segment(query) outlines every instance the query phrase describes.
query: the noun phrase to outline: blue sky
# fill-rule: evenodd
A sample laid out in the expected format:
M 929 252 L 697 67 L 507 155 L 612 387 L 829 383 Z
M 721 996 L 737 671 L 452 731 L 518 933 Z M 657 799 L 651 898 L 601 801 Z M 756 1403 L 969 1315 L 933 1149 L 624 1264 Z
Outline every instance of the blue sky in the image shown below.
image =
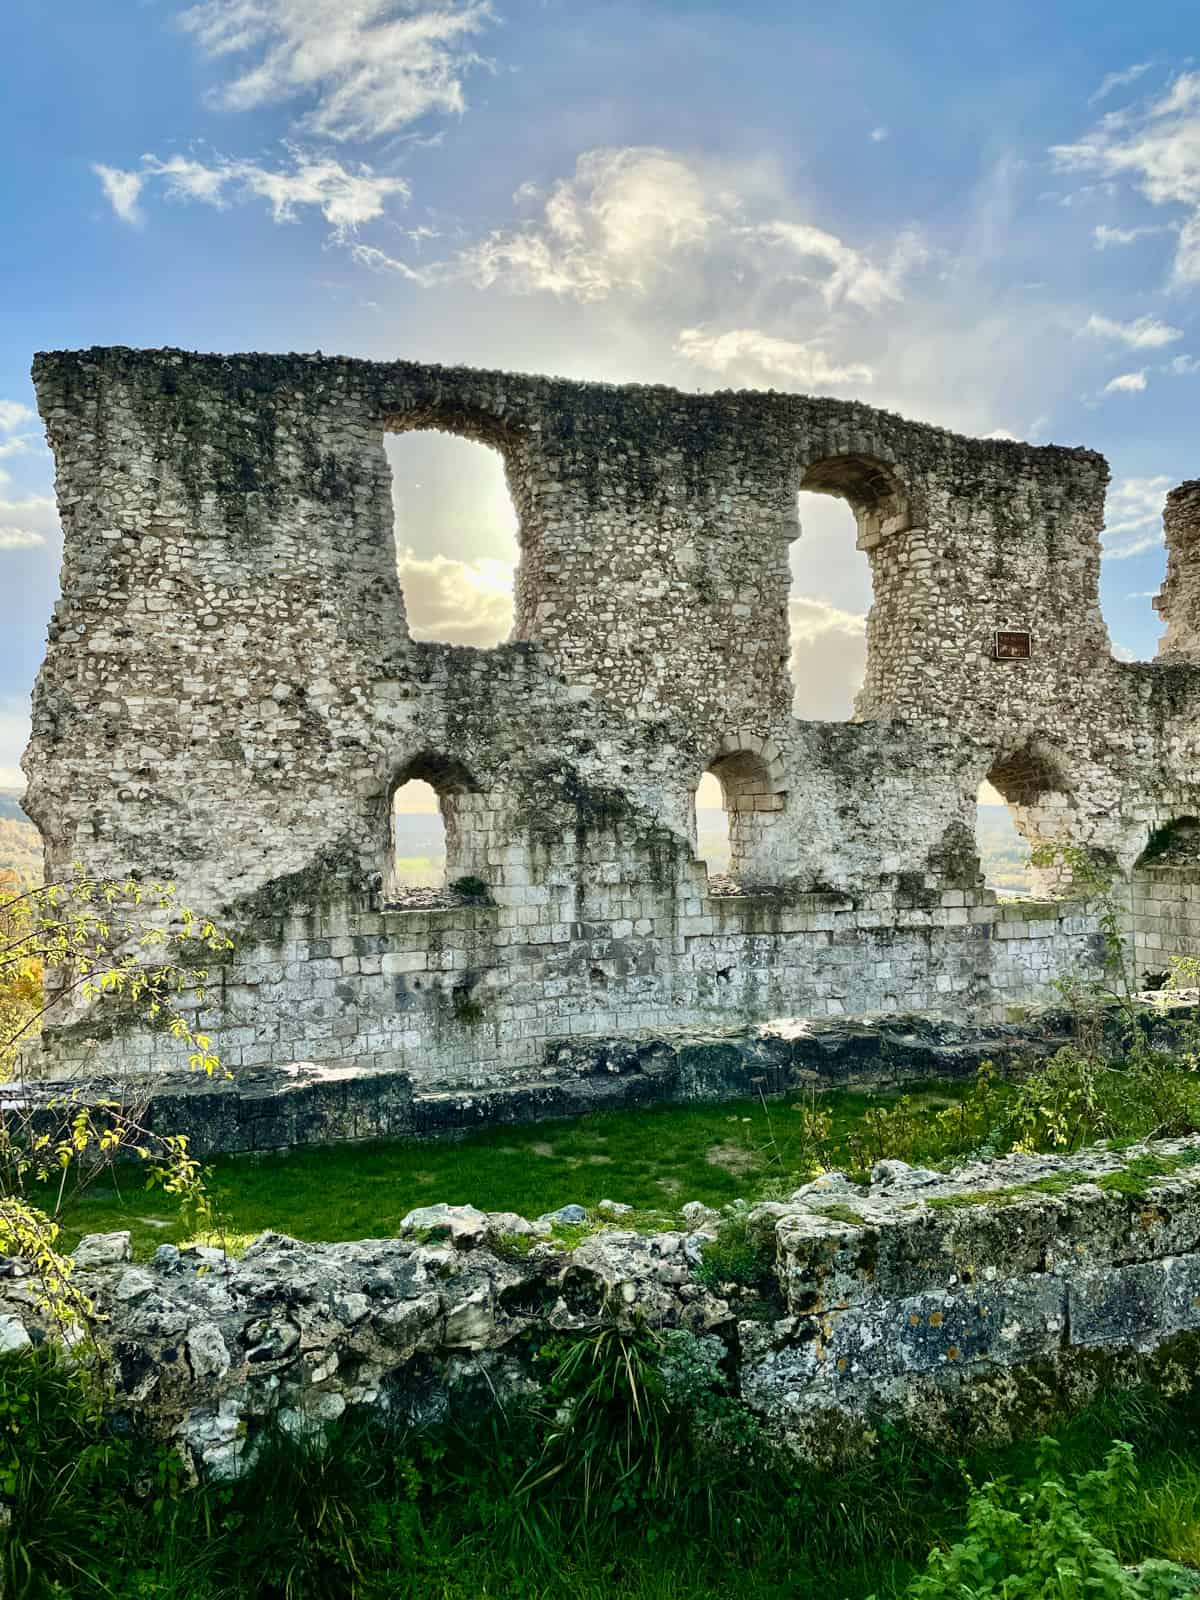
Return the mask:
M 1102 605 L 1120 653 L 1152 656 L 1159 629 L 1148 599 L 1161 582 L 1160 508 L 1166 488 L 1199 470 L 1192 423 L 1200 390 L 1200 73 L 1189 58 L 1191 6 L 1151 0 L 1137 7 L 1021 0 L 995 5 L 846 0 L 841 5 L 560 0 L 127 0 L 6 0 L 0 22 L 3 237 L 0 278 L 0 784 L 13 783 L 59 567 L 51 466 L 34 416 L 27 369 L 35 349 L 115 343 L 207 349 L 312 349 L 672 383 L 688 389 L 755 385 L 857 398 L 965 431 L 1098 447 L 1112 465 Z M 513 517 L 495 458 L 480 447 L 423 435 L 393 441 L 403 574 L 417 633 L 488 644 L 505 632 Z M 806 536 L 794 546 L 793 638 L 801 713 L 842 715 L 860 662 L 869 578 L 843 506 L 822 501 L 801 507 Z

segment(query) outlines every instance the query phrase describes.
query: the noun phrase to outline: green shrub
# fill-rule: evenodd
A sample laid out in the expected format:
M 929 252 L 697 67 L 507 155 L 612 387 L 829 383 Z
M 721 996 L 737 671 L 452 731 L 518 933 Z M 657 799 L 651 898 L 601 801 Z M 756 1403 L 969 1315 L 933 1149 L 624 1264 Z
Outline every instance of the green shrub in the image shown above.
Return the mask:
M 1132 1448 L 1124 1442 L 1112 1445 L 1101 1468 L 1082 1474 L 1067 1485 L 1059 1471 L 1057 1443 L 1044 1439 L 1033 1484 L 1015 1486 L 993 1480 L 970 1494 L 966 1536 L 947 1550 L 934 1550 L 925 1571 L 904 1590 L 905 1600 L 1164 1600 L 1196 1590 L 1196 1581 L 1172 1563 L 1151 1560 L 1135 1570 L 1121 1561 L 1120 1552 L 1129 1518 L 1127 1507 L 1136 1500 L 1138 1483 Z

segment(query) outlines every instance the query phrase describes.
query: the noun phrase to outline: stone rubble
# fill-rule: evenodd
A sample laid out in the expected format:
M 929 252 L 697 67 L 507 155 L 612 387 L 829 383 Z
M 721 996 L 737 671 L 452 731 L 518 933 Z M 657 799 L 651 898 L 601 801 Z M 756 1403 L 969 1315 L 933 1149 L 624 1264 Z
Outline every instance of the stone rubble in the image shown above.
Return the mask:
M 720 1341 L 736 1391 L 782 1441 L 819 1459 L 868 1440 L 871 1427 L 888 1417 L 932 1430 L 949 1412 L 980 1430 L 1002 1432 L 1026 1385 L 1059 1393 L 1091 1378 L 1101 1357 L 1112 1371 L 1200 1330 L 1200 1136 L 1113 1152 L 1095 1148 L 1070 1157 L 1022 1156 L 963 1164 L 945 1175 L 882 1161 L 866 1186 L 830 1172 L 783 1200 L 714 1210 L 696 1201 L 682 1207 L 679 1228 L 644 1232 L 584 1213 L 594 1230 L 574 1244 L 555 1231 L 579 1227 L 574 1204 L 536 1221 L 443 1203 L 410 1211 L 395 1238 L 318 1245 L 264 1232 L 235 1260 L 213 1248 L 160 1245 L 148 1263 L 132 1262 L 127 1233 L 88 1236 L 75 1248 L 76 1282 L 94 1303 L 100 1340 L 113 1362 L 116 1404 L 133 1409 L 178 1447 L 195 1473 L 229 1477 L 246 1464 L 267 1424 L 313 1437 L 352 1406 L 381 1406 L 415 1421 L 441 1415 L 457 1393 L 498 1397 L 531 1393 L 530 1349 L 552 1334 L 603 1328 L 681 1329 Z M 50 1336 L 30 1275 L 10 1264 L 0 1277 L 0 1348 L 11 1350 Z M 770 1268 L 757 1284 L 717 1282 L 705 1252 L 722 1229 L 738 1226 L 765 1247 Z

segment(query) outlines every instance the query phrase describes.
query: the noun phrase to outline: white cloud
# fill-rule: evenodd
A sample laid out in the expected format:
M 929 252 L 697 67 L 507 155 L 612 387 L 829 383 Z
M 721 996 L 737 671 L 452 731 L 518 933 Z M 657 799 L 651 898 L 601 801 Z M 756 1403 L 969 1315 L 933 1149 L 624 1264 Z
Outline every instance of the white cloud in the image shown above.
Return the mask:
M 30 495 L 20 499 L 7 499 L 0 496 L 0 552 L 33 548 L 47 544 L 58 528 L 57 514 L 54 501 L 48 496 Z
M 1130 85 L 1140 79 L 1153 66 L 1150 61 L 1132 65 L 1125 69 L 1107 74 L 1102 80 L 1099 86 L 1089 99 L 1089 104 L 1095 104 L 1107 97 L 1115 90 Z
M 315 133 L 337 139 L 368 139 L 394 133 L 429 113 L 459 114 L 465 109 L 464 76 L 479 60 L 470 43 L 494 18 L 487 0 L 270 0 L 204 0 L 184 11 L 179 21 L 209 57 L 237 63 L 230 78 L 212 97 L 220 107 L 238 111 L 299 99 L 310 103 L 301 122 Z
M 19 402 L 0 400 L 0 432 L 13 432 L 18 428 L 34 421 L 35 414 L 32 408 Z
M 36 415 L 32 408 L 22 403 L 0 399 L 0 435 L 5 435 L 0 441 L 0 460 L 33 452 L 41 443 L 36 436 L 16 431 L 36 421 Z M 6 481 L 4 473 L 0 472 L 0 483 Z
M 887 140 L 890 136 L 890 130 L 885 126 L 880 125 L 871 130 L 869 137 L 872 142 L 879 143 Z
M 1188 376 L 1200 372 L 1200 358 L 1187 355 L 1180 355 L 1173 358 L 1163 369 L 1173 376 Z
M 413 638 L 491 648 L 507 639 L 513 623 L 513 567 L 493 557 L 464 562 L 439 555 L 422 560 L 410 548 L 400 553 L 397 564 Z
M 1139 370 L 1118 375 L 1109 381 L 1102 390 L 1102 394 L 1132 393 L 1144 391 L 1147 385 L 1146 369 Z
M 1164 231 L 1161 227 L 1147 225 L 1127 227 L 1117 227 L 1101 224 L 1093 228 L 1092 236 L 1095 248 L 1102 250 L 1111 247 L 1128 246 L 1143 237 L 1160 234 Z
M 1114 641 L 1111 646 L 1111 653 L 1114 659 L 1120 662 L 1128 663 L 1138 660 L 1136 653 L 1129 647 L 1118 642 Z
M 987 439 L 1005 441 L 1018 442 L 1018 436 L 1010 431 L 1000 427 L 982 436 Z
M 481 289 L 499 285 L 519 294 L 542 292 L 591 304 L 621 293 L 645 298 L 669 281 L 675 315 L 706 298 L 718 283 L 725 299 L 734 284 L 743 303 L 766 288 L 770 299 L 787 308 L 818 298 L 830 312 L 846 304 L 873 311 L 903 298 L 904 280 L 929 254 L 913 231 L 901 233 L 882 260 L 875 260 L 821 227 L 779 213 L 785 205 L 757 173 L 738 174 L 656 147 L 594 149 L 579 156 L 573 176 L 558 180 L 545 197 L 526 184 L 517 193 L 518 202 L 536 202 L 538 213 L 521 228 L 496 230 L 460 254 L 457 269 Z
M 139 172 L 116 169 L 100 163 L 92 163 L 92 171 L 99 177 L 104 193 L 118 219 L 132 225 L 138 225 L 144 220 L 138 204 L 145 177 Z
M 222 210 L 235 201 L 265 200 L 276 223 L 293 223 L 300 208 L 316 208 L 334 230 L 335 238 L 344 239 L 360 226 L 382 216 L 388 198 L 408 199 L 410 191 L 406 180 L 377 173 L 364 164 L 346 166 L 332 157 L 315 155 L 289 145 L 290 167 L 270 168 L 258 163 L 216 156 L 208 162 L 175 154 L 164 161 L 152 155 L 144 156 L 137 176 L 140 192 L 154 182 L 169 201 L 202 203 Z
M 1051 155 L 1060 171 L 1097 173 L 1108 179 L 1129 181 L 1150 204 L 1183 209 L 1186 213 L 1180 226 L 1173 267 L 1173 282 L 1180 287 L 1200 283 L 1200 72 L 1185 72 L 1178 74 L 1166 91 L 1133 109 L 1104 116 L 1079 142 L 1051 147 Z
M 1162 516 L 1166 495 L 1173 483 L 1169 476 L 1160 475 L 1148 477 L 1132 477 L 1119 480 L 1109 488 L 1106 504 L 1106 525 L 1102 538 L 1103 554 L 1106 559 L 1123 559 L 1140 553 L 1162 543 Z
M 729 209 L 737 205 L 733 196 L 713 197 L 700 174 L 682 158 L 662 149 L 642 147 L 591 151 L 579 156 L 574 176 L 556 182 L 537 221 L 515 232 L 496 231 L 462 254 L 463 269 L 482 288 L 498 282 L 517 292 L 544 291 L 588 302 L 603 299 L 619 289 L 642 293 L 679 254 L 702 248 L 719 224 L 721 199 Z
M 811 342 L 802 343 L 774 337 L 755 329 L 739 329 L 716 334 L 693 328 L 680 331 L 676 346 L 678 353 L 695 364 L 723 375 L 731 375 L 744 384 L 796 383 L 813 388 L 835 387 L 850 384 L 871 384 L 874 375 L 871 368 L 861 363 L 838 364 L 831 361 L 823 349 Z
M 794 687 L 793 711 L 796 716 L 814 720 L 846 720 L 851 716 L 854 698 L 865 675 L 866 653 L 865 616 L 840 609 L 823 600 L 792 596 L 788 606 L 791 638 L 790 666 Z
M 421 286 L 429 286 L 438 277 L 435 270 L 423 270 L 414 268 L 374 246 L 354 242 L 349 245 L 350 252 L 355 259 L 371 270 L 396 275 Z
M 1160 348 L 1183 337 L 1183 331 L 1147 314 L 1125 324 L 1106 317 L 1093 314 L 1080 330 L 1082 334 L 1099 337 L 1118 342 L 1135 349 L 1151 349 Z

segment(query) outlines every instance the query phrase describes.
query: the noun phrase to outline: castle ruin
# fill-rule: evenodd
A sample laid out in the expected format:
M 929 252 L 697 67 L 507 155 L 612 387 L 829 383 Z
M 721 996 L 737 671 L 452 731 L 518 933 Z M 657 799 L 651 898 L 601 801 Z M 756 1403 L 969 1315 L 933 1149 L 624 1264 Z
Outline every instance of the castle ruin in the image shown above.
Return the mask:
M 990 778 L 1031 844 L 1074 845 L 1111 864 L 1124 888 L 1140 968 L 1200 947 L 1200 880 L 1192 869 L 1141 860 L 1159 829 L 1200 814 L 1200 485 L 1184 485 L 1169 500 L 1164 650 L 1153 664 L 1114 661 L 1097 600 L 1107 463 L 1092 451 L 967 438 L 853 403 L 766 392 L 702 394 L 420 365 L 292 355 L 211 356 L 115 348 L 39 355 L 33 373 L 53 453 L 65 540 L 62 586 L 35 695 L 26 807 L 43 834 L 50 877 L 81 861 L 93 872 L 174 880 L 182 901 L 230 925 L 237 941 L 203 1016 L 232 1072 L 305 1064 L 403 1076 L 427 1094 L 539 1081 L 565 1045 L 710 1025 L 940 1010 L 987 1019 L 1048 995 L 1055 977 L 1098 969 L 1097 919 L 1061 869 L 1043 872 L 1039 901 L 1001 903 L 983 886 L 974 840 L 976 792 Z M 386 432 L 440 428 L 500 452 L 520 522 L 515 625 L 510 643 L 487 650 L 411 640 L 397 570 Z M 792 716 L 788 670 L 788 560 L 801 488 L 841 496 L 851 506 L 874 579 L 865 679 L 851 723 L 811 723 Z M 393 903 L 391 798 L 412 777 L 435 787 L 446 826 L 448 891 L 430 906 Z M 705 771 L 719 778 L 729 819 L 736 893 L 716 892 L 696 848 L 695 789 Z M 49 1029 L 40 1053 L 50 1076 L 86 1071 L 88 1050 L 77 1029 Z M 162 1040 L 132 1028 L 104 1047 L 137 1068 L 161 1065 Z

